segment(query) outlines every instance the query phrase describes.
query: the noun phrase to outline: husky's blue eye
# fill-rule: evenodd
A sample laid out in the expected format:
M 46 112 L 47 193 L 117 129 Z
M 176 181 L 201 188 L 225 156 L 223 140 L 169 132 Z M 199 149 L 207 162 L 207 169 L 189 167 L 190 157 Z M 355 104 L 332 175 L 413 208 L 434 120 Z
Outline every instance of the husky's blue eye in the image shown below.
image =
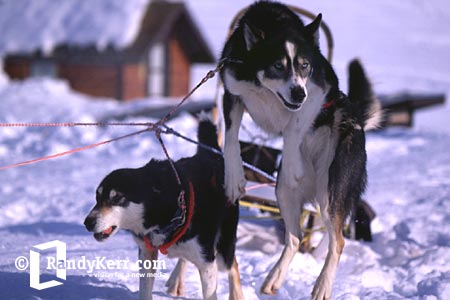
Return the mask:
M 309 67 L 309 63 L 305 62 L 301 65 L 302 70 L 303 69 L 307 69 Z

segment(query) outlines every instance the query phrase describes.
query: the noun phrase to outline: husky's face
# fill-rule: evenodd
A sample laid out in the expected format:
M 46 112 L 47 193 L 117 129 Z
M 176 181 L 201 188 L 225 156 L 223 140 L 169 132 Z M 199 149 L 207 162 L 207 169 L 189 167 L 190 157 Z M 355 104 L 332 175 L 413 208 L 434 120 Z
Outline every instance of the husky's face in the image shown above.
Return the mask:
M 299 110 L 302 104 L 306 99 L 308 95 L 306 84 L 312 71 L 311 62 L 306 56 L 302 55 L 298 52 L 297 47 L 293 42 L 287 41 L 284 46 L 281 56 L 275 60 L 262 70 L 257 72 L 257 77 L 261 85 L 273 92 L 281 102 L 288 110 L 295 111 Z
M 317 55 L 320 55 L 318 43 L 318 31 L 321 21 L 320 13 L 315 20 L 310 24 L 304 27 L 298 28 L 287 28 L 285 32 L 265 32 L 255 27 L 250 24 L 244 23 L 242 29 L 249 62 L 247 66 L 255 70 L 257 81 L 265 88 L 271 91 L 287 110 L 294 111 L 299 110 L 308 96 L 308 91 L 307 84 L 312 78 L 314 62 Z
M 127 189 L 119 184 L 114 172 L 104 179 L 97 189 L 96 194 L 96 204 L 86 218 L 84 223 L 88 231 L 93 232 L 94 236 L 97 241 L 103 241 L 112 236 L 122 228 L 137 233 L 144 231 L 143 220 L 144 208 L 143 204 L 130 201 L 127 194 Z

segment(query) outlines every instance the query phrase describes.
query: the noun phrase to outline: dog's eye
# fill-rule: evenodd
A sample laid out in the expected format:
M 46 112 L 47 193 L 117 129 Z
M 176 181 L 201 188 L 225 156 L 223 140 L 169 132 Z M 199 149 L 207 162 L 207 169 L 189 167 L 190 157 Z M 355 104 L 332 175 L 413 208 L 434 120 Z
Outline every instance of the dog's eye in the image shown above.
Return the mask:
M 309 67 L 309 63 L 307 62 L 303 62 L 305 63 L 301 64 L 301 68 L 304 70 L 308 68 Z
M 125 197 L 122 195 L 118 195 L 114 197 L 111 200 L 112 203 L 115 204 L 123 204 L 121 203 L 125 202 Z
M 114 204 L 119 204 L 125 201 L 125 198 L 123 194 L 113 189 L 110 192 L 109 197 L 110 201 Z
M 284 66 L 281 62 L 277 61 L 279 62 L 275 62 L 272 66 L 273 68 L 280 71 L 284 69 Z

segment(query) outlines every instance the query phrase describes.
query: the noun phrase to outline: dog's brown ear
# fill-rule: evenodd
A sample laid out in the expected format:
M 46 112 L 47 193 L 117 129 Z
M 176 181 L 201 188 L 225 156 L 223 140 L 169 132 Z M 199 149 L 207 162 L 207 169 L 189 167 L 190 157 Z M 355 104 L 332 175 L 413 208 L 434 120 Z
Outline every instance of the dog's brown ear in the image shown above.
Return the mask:
M 311 23 L 306 26 L 305 27 L 305 33 L 313 38 L 313 40 L 316 46 L 319 46 L 319 30 L 321 23 L 322 19 L 322 15 L 323 14 L 319 13 L 312 23 Z
M 247 22 L 243 22 L 243 33 L 246 46 L 246 47 L 248 51 L 252 50 L 255 45 L 262 40 L 264 40 L 265 36 L 265 32 L 259 29 Z

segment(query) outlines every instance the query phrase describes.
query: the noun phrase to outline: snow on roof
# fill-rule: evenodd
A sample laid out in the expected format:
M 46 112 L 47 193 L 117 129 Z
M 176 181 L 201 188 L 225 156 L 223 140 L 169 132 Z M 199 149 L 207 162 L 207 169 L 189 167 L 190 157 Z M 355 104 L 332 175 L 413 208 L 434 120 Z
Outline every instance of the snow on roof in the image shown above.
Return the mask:
M 10 53 L 28 53 L 40 50 L 47 55 L 57 46 L 62 44 L 73 45 L 95 45 L 100 51 L 110 45 L 117 49 L 121 49 L 132 43 L 138 34 L 140 24 L 150 0 L 37 0 L 5 0 L 0 2 L 0 56 Z

